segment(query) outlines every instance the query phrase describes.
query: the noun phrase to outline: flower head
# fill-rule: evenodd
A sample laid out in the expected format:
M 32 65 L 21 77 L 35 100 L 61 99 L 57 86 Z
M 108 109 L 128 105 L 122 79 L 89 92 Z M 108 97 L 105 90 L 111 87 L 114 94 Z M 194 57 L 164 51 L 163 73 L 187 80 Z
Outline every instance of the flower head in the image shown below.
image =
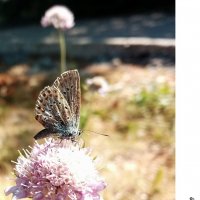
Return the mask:
M 61 6 L 57 5 L 50 8 L 46 11 L 44 16 L 42 18 L 41 22 L 42 26 L 46 27 L 51 25 L 55 28 L 64 30 L 72 28 L 74 25 L 74 16 L 72 12 L 66 7 L 65 6 Z
M 13 199 L 18 199 L 30 197 L 35 200 L 91 200 L 100 200 L 99 192 L 103 190 L 106 186 L 104 180 L 100 177 L 98 172 L 95 167 L 94 162 L 90 155 L 90 152 L 88 148 L 81 148 L 79 144 L 75 144 L 68 140 L 62 140 L 62 141 L 50 139 L 43 144 L 37 144 L 36 142 L 30 153 L 28 150 L 24 151 L 25 155 L 20 155 L 17 161 L 15 169 L 16 173 L 16 185 L 7 189 L 6 195 L 13 194 Z

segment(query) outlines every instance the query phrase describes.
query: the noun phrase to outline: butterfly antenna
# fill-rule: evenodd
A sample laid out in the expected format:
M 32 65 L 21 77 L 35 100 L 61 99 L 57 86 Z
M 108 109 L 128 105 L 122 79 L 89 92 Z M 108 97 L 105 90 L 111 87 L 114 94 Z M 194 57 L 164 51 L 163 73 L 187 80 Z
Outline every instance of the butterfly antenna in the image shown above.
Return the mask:
M 92 131 L 88 130 L 83 130 L 94 134 L 98 134 L 104 136 L 110 136 L 108 134 L 104 134 Z

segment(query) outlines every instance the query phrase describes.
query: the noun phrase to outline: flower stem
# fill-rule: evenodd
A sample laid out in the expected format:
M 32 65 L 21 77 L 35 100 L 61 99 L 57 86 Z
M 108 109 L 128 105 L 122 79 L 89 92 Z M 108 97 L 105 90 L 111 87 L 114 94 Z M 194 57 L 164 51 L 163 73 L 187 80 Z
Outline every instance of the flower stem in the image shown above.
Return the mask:
M 60 60 L 60 73 L 64 73 L 62 72 L 66 71 L 66 50 L 65 37 L 64 32 L 61 30 L 59 30 L 59 35 L 60 51 L 60 55 L 61 53 Z

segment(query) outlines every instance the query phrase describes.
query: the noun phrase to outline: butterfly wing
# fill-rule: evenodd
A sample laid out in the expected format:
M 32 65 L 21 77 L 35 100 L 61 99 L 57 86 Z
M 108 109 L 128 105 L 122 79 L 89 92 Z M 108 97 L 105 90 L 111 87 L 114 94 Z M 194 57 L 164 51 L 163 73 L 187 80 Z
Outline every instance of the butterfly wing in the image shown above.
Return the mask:
M 78 128 L 79 124 L 80 112 L 80 103 L 81 99 L 80 94 L 80 78 L 77 70 L 69 70 L 71 71 L 64 72 L 61 76 L 57 78 L 53 85 L 45 87 L 40 93 L 37 100 L 35 110 L 35 117 L 45 128 L 37 134 L 34 138 L 37 139 L 41 138 L 46 137 L 52 134 L 58 134 L 59 136 L 64 138 L 78 134 L 79 134 Z
M 53 85 L 55 87 L 59 89 L 59 90 L 63 95 L 69 106 L 70 111 L 72 119 L 72 126 L 78 131 L 80 116 L 81 95 L 80 86 L 80 79 L 79 74 L 77 70 L 71 70 L 65 72 L 59 77 L 56 79 Z M 67 116 L 64 116 L 65 119 L 63 120 L 67 120 L 65 117 Z
M 35 108 L 35 117 L 49 132 L 50 133 L 54 134 L 55 133 L 60 133 L 65 127 L 69 126 L 71 122 L 70 120 L 72 116 L 69 106 L 61 92 L 60 93 L 59 89 L 53 86 L 46 86 L 40 93 L 37 100 Z M 44 138 L 48 134 L 46 130 Z
M 41 139 L 49 136 L 53 134 L 56 134 L 54 133 L 50 130 L 45 128 L 46 129 L 44 129 L 37 133 L 34 137 L 35 140 Z

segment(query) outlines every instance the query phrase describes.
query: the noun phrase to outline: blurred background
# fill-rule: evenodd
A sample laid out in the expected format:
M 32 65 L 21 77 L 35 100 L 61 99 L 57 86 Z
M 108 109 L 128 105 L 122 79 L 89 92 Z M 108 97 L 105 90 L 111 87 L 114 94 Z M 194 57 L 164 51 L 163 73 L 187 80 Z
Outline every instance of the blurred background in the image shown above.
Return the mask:
M 105 178 L 108 185 L 102 194 L 105 200 L 131 200 L 135 199 L 144 200 L 175 200 L 174 137 L 175 95 L 175 0 L 147 0 L 133 1 L 129 0 L 91 1 L 65 0 L 56 2 L 56 4 L 65 5 L 71 9 L 75 17 L 75 27 L 65 32 L 67 49 L 67 55 L 66 60 L 68 69 L 78 68 L 81 77 L 82 101 L 80 126 L 84 131 L 82 136 L 88 146 L 92 147 L 93 153 L 101 159 L 101 173 Z M 41 18 L 49 7 L 55 5 L 55 1 L 50 0 L 36 1 L 14 0 L 0 0 L 0 153 L 0 183 L 0 199 L 11 199 L 11 196 L 5 197 L 3 192 L 6 186 L 13 185 L 11 172 L 14 165 L 10 162 L 17 159 L 19 150 L 26 148 L 34 142 L 33 136 L 43 128 L 34 118 L 34 109 L 36 100 L 41 89 L 47 85 L 51 85 L 59 74 L 60 56 L 57 33 L 53 27 L 43 28 L 40 24 Z M 109 137 L 90 133 L 86 130 L 109 135 Z

